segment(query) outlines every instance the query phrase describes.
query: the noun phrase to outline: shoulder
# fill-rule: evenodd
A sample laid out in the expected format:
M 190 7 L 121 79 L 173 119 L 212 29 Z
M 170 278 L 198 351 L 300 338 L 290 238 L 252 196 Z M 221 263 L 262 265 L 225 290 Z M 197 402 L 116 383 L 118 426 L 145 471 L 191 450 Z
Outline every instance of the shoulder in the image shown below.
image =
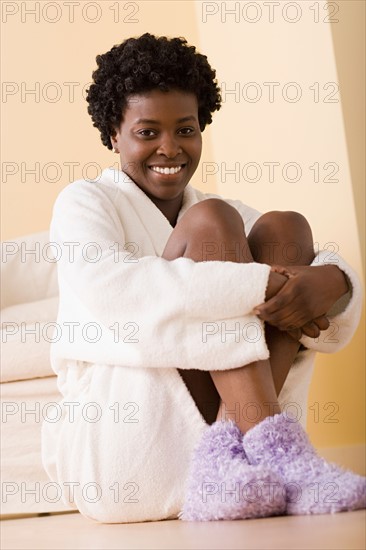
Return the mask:
M 106 171 L 104 170 L 95 180 L 81 179 L 76 180 L 66 185 L 59 193 L 56 198 L 54 205 L 54 209 L 65 207 L 66 208 L 72 205 L 75 207 L 79 205 L 84 208 L 96 204 L 108 206 L 113 204 L 115 196 L 118 192 L 117 187 L 110 184 L 109 180 L 107 178 L 103 177 Z

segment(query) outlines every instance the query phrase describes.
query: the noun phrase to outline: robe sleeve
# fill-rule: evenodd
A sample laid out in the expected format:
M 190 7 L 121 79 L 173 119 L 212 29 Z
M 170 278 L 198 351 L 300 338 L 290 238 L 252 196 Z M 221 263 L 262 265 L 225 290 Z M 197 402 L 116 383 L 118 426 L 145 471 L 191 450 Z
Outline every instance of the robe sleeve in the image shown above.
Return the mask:
M 51 356 L 54 361 L 63 358 L 126 366 L 212 370 L 236 368 L 254 361 L 269 358 L 262 323 L 252 312 L 254 307 L 263 302 L 268 281 L 270 266 L 258 263 L 242 264 L 231 262 L 196 262 L 185 257 L 170 261 L 157 256 L 137 257 L 133 245 L 126 243 L 123 223 L 112 200 L 102 188 L 89 182 L 78 181 L 64 188 L 56 199 L 50 229 L 50 241 L 56 244 L 59 254 L 57 265 L 60 295 L 59 324 L 75 323 L 74 338 L 65 337 L 63 329 L 60 339 L 52 345 Z M 94 338 L 84 330 L 81 337 L 78 330 L 94 324 L 96 331 Z
M 312 264 L 313 266 L 328 265 L 336 265 L 346 276 L 349 288 L 348 292 L 339 299 L 326 314 L 330 322 L 330 327 L 326 330 L 321 332 L 319 337 L 314 339 L 304 335 L 300 341 L 306 348 L 323 353 L 331 353 L 339 351 L 349 343 L 353 336 L 359 323 L 362 309 L 362 290 L 360 280 L 355 272 L 338 254 L 332 253 L 330 257 L 329 251 L 324 250 L 317 253 Z

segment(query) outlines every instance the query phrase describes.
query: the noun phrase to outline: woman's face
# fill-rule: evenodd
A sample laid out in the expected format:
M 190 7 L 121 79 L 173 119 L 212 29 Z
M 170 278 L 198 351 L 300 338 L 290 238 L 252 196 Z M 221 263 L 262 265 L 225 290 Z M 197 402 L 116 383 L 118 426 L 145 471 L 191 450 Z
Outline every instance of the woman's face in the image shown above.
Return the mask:
M 156 204 L 162 201 L 172 201 L 176 203 L 181 201 L 184 190 L 198 166 L 202 148 L 202 138 L 198 118 L 198 105 L 196 95 L 176 90 L 165 92 L 156 89 L 143 94 L 131 95 L 128 99 L 128 105 L 125 111 L 122 122 L 114 137 L 111 137 L 112 143 L 120 154 L 121 168 Z

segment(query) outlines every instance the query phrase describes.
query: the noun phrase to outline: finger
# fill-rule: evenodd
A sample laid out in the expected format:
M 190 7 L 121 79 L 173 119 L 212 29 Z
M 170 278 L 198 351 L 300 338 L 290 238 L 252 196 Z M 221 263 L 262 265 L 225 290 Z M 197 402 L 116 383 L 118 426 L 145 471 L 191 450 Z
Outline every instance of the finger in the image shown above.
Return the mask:
M 283 310 L 268 315 L 264 314 L 259 316 L 262 320 L 282 330 L 288 331 L 294 328 L 300 328 L 308 322 L 312 322 L 312 318 L 307 315 L 306 312 L 302 311 L 300 306 L 295 299 L 295 301 L 292 304 Z
M 319 337 L 320 333 L 319 327 L 313 322 L 306 323 L 301 329 L 303 333 L 304 334 L 312 338 L 316 338 Z
M 329 328 L 330 324 L 329 319 L 324 315 L 312 320 L 314 324 L 315 323 L 321 331 L 322 330 L 326 330 Z
M 259 305 L 255 308 L 254 312 L 259 315 L 268 315 L 277 312 L 290 305 L 294 300 L 299 298 L 299 293 L 291 282 L 291 280 L 288 280 L 277 293 L 277 294 L 265 302 Z
M 289 279 L 295 276 L 295 273 L 289 271 L 288 267 L 280 266 L 282 265 L 273 264 L 271 267 L 271 271 L 274 272 L 278 273 L 282 275 L 283 275 Z
M 273 264 L 272 266 L 271 264 L 271 272 L 273 272 L 278 273 L 287 277 L 289 276 L 289 273 L 287 269 L 283 266 L 277 264 Z
M 291 307 L 293 303 L 299 296 L 292 296 L 280 295 L 281 290 L 279 293 L 270 299 L 266 302 L 255 307 L 253 312 L 265 320 L 270 316 L 278 313 L 282 313 L 285 308 Z
M 281 274 L 285 269 L 284 266 L 282 266 L 278 264 L 272 264 L 271 266 L 271 270 L 272 272 L 276 272 Z

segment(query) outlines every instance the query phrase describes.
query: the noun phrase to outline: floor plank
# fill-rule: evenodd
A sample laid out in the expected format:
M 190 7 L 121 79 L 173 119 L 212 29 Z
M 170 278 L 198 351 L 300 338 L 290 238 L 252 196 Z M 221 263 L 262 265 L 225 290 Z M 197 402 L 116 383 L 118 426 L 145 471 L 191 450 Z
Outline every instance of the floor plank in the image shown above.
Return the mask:
M 1 549 L 6 550 L 57 550 L 91 550 L 134 549 L 145 550 L 155 549 L 184 550 L 218 549 L 247 550 L 362 550 L 366 548 L 365 526 L 366 522 L 365 510 L 331 515 L 303 516 L 286 516 L 260 519 L 233 521 L 201 522 L 184 522 L 179 520 L 126 524 L 102 524 L 94 522 L 76 513 L 62 514 L 53 516 L 7 520 L 3 521 L 1 527 Z

